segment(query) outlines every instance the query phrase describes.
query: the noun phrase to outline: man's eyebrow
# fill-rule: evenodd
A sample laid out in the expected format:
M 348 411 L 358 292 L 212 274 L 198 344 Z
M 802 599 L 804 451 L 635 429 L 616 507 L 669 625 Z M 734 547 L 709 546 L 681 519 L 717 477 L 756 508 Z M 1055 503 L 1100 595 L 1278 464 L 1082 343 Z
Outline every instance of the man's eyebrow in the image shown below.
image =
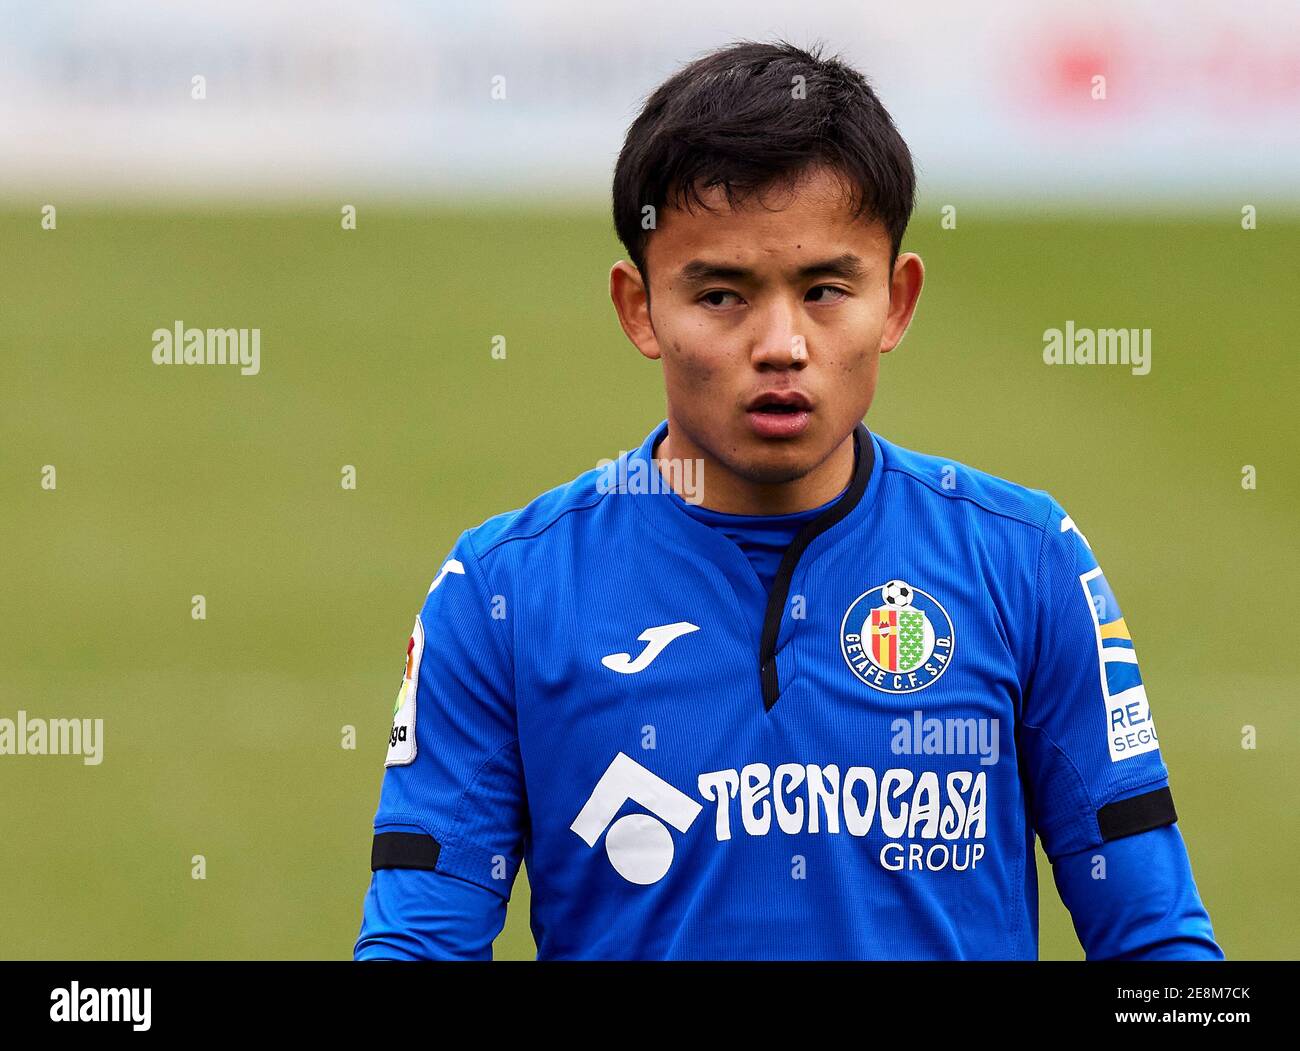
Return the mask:
M 863 260 L 854 253 L 849 252 L 830 258 L 814 262 L 801 267 L 795 273 L 795 277 L 800 280 L 821 275 L 836 276 L 851 280 L 860 279 L 866 275 L 868 269 Z M 712 280 L 728 280 L 739 281 L 752 280 L 755 276 L 754 271 L 748 268 L 694 259 L 683 266 L 679 272 L 679 279 L 688 284 L 702 283 Z
M 733 280 L 740 281 L 750 279 L 754 276 L 753 271 L 746 268 L 717 263 L 712 263 L 698 259 L 693 259 L 682 267 L 678 276 L 685 283 L 701 283 L 713 280 Z
M 799 277 L 804 278 L 825 274 L 852 280 L 861 279 L 868 273 L 868 267 L 860 257 L 853 253 L 847 252 L 838 256 L 802 267 L 798 272 Z

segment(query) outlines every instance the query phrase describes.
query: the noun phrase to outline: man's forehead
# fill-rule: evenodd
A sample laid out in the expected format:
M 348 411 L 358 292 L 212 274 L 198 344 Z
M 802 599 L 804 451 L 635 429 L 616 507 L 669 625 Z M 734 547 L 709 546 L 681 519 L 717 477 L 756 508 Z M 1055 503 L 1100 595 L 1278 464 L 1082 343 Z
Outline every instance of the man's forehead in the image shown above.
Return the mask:
M 884 225 L 869 214 L 855 212 L 852 199 L 842 191 L 822 183 L 749 197 L 730 204 L 721 188 L 713 187 L 700 195 L 705 206 L 690 201 L 664 208 L 646 244 L 646 258 L 651 270 L 666 263 L 676 269 L 700 258 L 759 266 L 777 259 L 812 259 L 854 253 L 865 260 L 890 251 L 890 239 Z

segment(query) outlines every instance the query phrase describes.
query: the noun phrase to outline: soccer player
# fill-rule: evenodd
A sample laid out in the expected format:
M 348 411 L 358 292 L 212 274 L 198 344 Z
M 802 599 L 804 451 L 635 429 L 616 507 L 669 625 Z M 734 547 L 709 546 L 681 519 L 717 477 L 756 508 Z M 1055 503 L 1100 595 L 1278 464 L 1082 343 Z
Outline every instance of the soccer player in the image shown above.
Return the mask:
M 1130 632 L 1085 534 L 1051 495 L 894 444 L 862 424 L 875 395 L 879 358 L 901 341 L 922 291 L 922 260 L 899 249 L 914 201 L 910 152 L 864 78 L 846 64 L 784 44 L 740 43 L 699 58 L 658 87 L 630 128 L 613 179 L 614 223 L 632 261 L 613 266 L 610 295 L 629 341 L 663 367 L 667 414 L 636 448 L 462 534 L 435 574 L 410 639 L 387 755 L 356 959 L 489 959 L 521 861 L 531 884 L 531 926 L 541 959 L 1035 959 L 1038 941 L 1036 833 L 1089 959 L 1223 958 L 1193 881 Z

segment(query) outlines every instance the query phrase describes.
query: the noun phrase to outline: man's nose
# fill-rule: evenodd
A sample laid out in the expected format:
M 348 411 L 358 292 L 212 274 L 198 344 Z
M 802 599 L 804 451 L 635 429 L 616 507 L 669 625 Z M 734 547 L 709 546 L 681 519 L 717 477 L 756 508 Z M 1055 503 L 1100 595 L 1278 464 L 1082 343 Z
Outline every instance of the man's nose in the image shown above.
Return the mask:
M 786 299 L 781 298 L 769 304 L 758 319 L 761 329 L 756 337 L 752 357 L 754 364 L 778 368 L 801 368 L 807 361 L 807 349 L 805 336 L 802 330 L 803 311 Z

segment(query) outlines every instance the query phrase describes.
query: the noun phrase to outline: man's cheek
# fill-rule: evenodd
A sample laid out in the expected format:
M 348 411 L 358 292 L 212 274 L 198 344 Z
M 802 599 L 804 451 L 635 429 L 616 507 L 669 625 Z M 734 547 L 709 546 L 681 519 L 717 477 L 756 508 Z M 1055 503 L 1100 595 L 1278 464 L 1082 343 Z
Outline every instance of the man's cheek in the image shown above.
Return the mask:
M 837 382 L 864 382 L 870 377 L 874 375 L 879 356 L 878 342 L 868 342 L 863 340 L 878 339 L 878 334 L 868 334 L 864 336 L 860 331 L 850 340 L 846 340 L 838 345 L 833 354 L 824 355 L 819 363 L 828 375 L 835 377 Z
M 710 383 L 722 371 L 717 356 L 709 354 L 707 346 L 692 345 L 689 349 L 684 348 L 678 343 L 672 346 L 670 362 L 674 370 L 682 381 L 694 385 Z

